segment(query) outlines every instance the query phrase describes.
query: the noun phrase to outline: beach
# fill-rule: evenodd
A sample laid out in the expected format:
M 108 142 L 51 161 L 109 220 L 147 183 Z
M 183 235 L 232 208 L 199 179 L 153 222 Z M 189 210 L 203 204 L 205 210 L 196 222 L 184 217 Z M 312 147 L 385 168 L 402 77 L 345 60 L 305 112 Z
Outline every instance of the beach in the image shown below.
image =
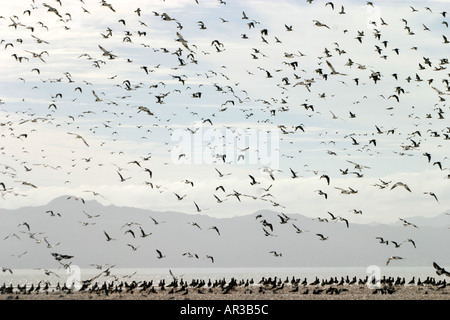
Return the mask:
M 370 288 L 364 284 L 308 284 L 304 285 L 287 283 L 276 284 L 228 285 L 214 287 L 205 285 L 185 286 L 153 286 L 147 287 L 139 283 L 122 285 L 104 285 L 102 290 L 101 286 L 80 290 L 63 288 L 34 291 L 36 290 L 30 287 L 26 290 L 19 291 L 15 290 L 8 292 L 4 289 L 0 295 L 0 300 L 450 300 L 450 288 L 444 280 L 433 284 L 408 285 L 402 284 L 383 284 L 378 288 Z

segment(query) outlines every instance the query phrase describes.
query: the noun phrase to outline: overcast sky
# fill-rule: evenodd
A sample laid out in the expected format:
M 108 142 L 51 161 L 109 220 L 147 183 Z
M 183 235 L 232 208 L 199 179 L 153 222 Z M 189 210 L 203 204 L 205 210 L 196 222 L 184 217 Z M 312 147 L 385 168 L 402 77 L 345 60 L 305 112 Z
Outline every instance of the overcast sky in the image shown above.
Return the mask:
M 61 195 L 75 195 L 107 204 L 226 217 L 249 214 L 261 209 L 323 217 L 330 211 L 354 222 L 391 222 L 411 216 L 433 217 L 450 209 L 448 94 L 448 20 L 445 1 L 374 1 L 372 6 L 363 1 L 336 1 L 331 5 L 324 1 L 194 1 L 107 1 L 111 8 L 98 1 L 50 0 L 45 3 L 22 1 L 2 4 L 0 11 L 0 65 L 1 181 L 5 185 L 0 202 L 2 208 L 42 205 Z M 410 191 L 401 186 L 391 189 L 398 182 L 406 183 Z

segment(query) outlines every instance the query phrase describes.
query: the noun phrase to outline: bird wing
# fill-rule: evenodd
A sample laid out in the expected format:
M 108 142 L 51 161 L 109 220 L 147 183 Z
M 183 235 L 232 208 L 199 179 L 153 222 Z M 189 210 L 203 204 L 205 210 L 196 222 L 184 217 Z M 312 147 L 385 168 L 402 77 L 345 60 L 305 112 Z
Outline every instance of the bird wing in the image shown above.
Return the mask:
M 326 62 L 328 66 L 332 71 L 332 73 L 336 73 L 335 69 L 334 68 L 328 60 L 326 60 Z
M 103 46 L 98 45 L 98 47 L 105 53 L 103 54 L 108 54 L 111 53 L 102 47 Z
M 78 138 L 79 138 L 83 141 L 85 145 L 89 147 L 89 145 L 82 136 L 78 136 Z

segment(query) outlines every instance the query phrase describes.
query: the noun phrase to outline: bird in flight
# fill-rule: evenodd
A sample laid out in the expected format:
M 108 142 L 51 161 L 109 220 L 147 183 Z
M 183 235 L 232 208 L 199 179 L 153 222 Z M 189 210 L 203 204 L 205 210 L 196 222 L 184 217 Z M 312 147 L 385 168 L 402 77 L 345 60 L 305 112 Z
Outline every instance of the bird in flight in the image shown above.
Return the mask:
M 249 175 L 249 176 L 251 180 L 250 184 L 252 185 L 259 184 L 259 182 L 257 182 L 255 178 L 251 175 Z
M 45 274 L 49 276 L 53 274 L 54 275 L 58 277 L 59 278 L 60 276 L 54 272 L 50 270 L 43 268 L 39 268 L 35 270 L 40 270 L 44 271 Z
M 324 241 L 328 239 L 328 237 L 326 237 L 322 234 L 316 234 L 320 239 L 318 240 Z
M 390 256 L 386 262 L 386 265 L 390 265 L 389 264 L 391 260 L 400 260 L 405 259 L 399 256 L 391 256 L 391 258 Z
M 403 224 L 405 227 L 410 226 L 415 227 L 413 228 L 418 228 L 417 225 L 414 224 L 405 220 L 406 219 L 399 218 L 399 220 L 403 222 Z
M 127 180 L 132 178 L 130 177 L 126 178 L 125 179 L 119 171 L 117 171 L 118 174 L 120 178 L 121 182 L 125 182 Z
M 219 176 L 219 177 L 223 177 L 227 175 L 231 175 L 231 173 L 222 174 L 217 168 L 214 169 L 218 172 Z
M 445 275 L 449 277 L 450 277 L 450 272 L 446 271 L 445 269 L 441 267 L 435 262 L 433 262 L 433 267 L 435 268 L 437 276 L 438 275 Z
M 424 194 L 428 194 L 433 197 L 434 197 L 434 198 L 438 203 L 439 201 L 435 193 L 431 192 L 424 192 Z
M 216 226 L 213 226 L 211 227 L 207 230 L 211 229 L 216 231 L 218 235 L 220 235 L 220 231 L 219 230 Z
M 330 177 L 329 176 L 324 174 L 325 175 L 321 175 L 320 179 L 324 178 L 327 182 L 328 186 L 330 183 Z
M 108 232 L 107 234 L 105 230 L 104 233 L 106 237 L 107 242 L 108 241 L 115 240 L 117 239 L 111 238 L 108 234 Z
M 399 186 L 404 187 L 407 191 L 411 192 L 411 190 L 405 183 L 401 182 L 399 182 L 395 183 L 393 186 L 392 184 L 391 190 Z
M 110 59 L 113 59 L 117 57 L 116 55 L 112 54 L 112 52 L 107 50 L 102 47 L 103 46 L 98 45 L 98 47 L 102 50 L 103 54 L 103 56 L 109 56 Z
M 13 274 L 13 272 L 10 268 L 2 267 L 2 272 L 8 272 L 12 274 Z
M 326 61 L 327 65 L 331 70 L 331 74 L 334 75 L 341 75 L 345 76 L 347 74 L 343 74 L 339 72 L 337 72 L 330 62 L 327 59 Z
M 157 258 L 160 259 L 167 257 L 161 253 L 163 252 L 159 251 L 161 250 L 156 249 L 157 254 L 158 254 Z
M 153 221 L 155 225 L 159 225 L 158 224 L 166 222 L 167 221 L 158 221 L 152 217 L 150 216 L 149 216 L 152 221 Z
M 194 200 L 195 208 L 196 206 L 196 211 L 200 213 L 201 212 L 203 211 L 201 210 L 208 210 L 208 208 L 204 209 L 200 209 L 200 208 L 196 202 Z
M 89 145 L 86 141 L 81 135 L 74 133 L 68 132 L 68 134 L 73 135 L 78 139 L 81 139 L 85 145 L 89 147 Z

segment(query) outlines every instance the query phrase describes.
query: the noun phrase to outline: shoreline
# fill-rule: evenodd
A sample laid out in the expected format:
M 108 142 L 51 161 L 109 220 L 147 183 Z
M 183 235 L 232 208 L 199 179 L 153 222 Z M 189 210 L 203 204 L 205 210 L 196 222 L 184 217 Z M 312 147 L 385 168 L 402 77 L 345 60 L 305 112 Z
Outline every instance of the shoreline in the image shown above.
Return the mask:
M 450 288 L 444 279 L 437 282 L 414 284 L 398 284 L 390 282 L 383 283 L 377 288 L 370 288 L 364 283 L 313 283 L 307 284 L 283 282 L 250 284 L 246 283 L 226 283 L 209 285 L 203 282 L 190 285 L 186 284 L 181 285 L 174 282 L 170 284 L 151 284 L 144 281 L 128 283 L 124 282 L 96 283 L 91 286 L 85 286 L 79 290 L 74 288 L 68 289 L 65 285 L 61 288 L 47 288 L 37 287 L 33 285 L 21 287 L 11 285 L 7 286 L 3 285 L 0 292 L 0 300 L 170 300 L 289 300 L 450 300 Z

